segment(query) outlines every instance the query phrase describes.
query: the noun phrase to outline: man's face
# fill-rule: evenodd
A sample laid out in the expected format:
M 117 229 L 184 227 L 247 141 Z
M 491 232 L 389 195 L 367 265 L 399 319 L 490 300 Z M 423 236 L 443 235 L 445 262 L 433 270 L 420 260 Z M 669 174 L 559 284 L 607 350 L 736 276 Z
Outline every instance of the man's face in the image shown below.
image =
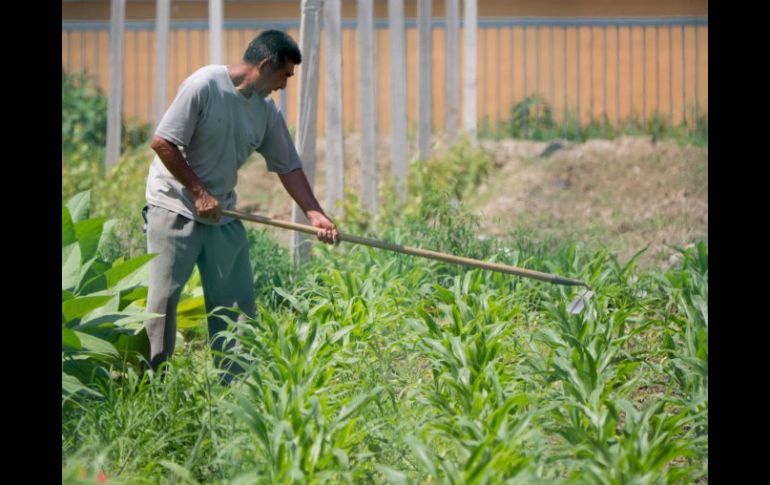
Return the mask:
M 260 81 L 259 94 L 264 97 L 268 96 L 275 90 L 285 89 L 287 84 L 288 79 L 294 75 L 295 64 L 287 60 L 283 67 L 274 70 L 269 64 L 266 64 L 260 77 Z

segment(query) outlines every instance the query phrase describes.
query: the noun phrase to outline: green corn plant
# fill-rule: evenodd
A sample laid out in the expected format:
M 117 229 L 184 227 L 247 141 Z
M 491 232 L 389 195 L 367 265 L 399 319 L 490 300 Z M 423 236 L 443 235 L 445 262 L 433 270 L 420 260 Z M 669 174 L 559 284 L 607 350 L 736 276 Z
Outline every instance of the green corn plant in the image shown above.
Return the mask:
M 338 369 L 356 364 L 340 352 L 345 336 L 352 331 L 352 327 L 339 328 L 335 322 L 320 323 L 317 318 L 306 321 L 290 317 L 284 325 L 279 322 L 262 306 L 259 319 L 239 322 L 226 319 L 235 331 L 225 335 L 238 341 L 237 353 L 233 358 L 249 369 L 246 391 L 238 394 L 238 404 L 230 407 L 249 427 L 256 437 L 254 444 L 266 458 L 266 463 L 252 472 L 272 483 L 320 483 L 329 480 L 352 482 L 354 478 L 353 465 L 362 458 L 357 448 L 367 435 L 359 416 L 360 409 L 382 392 L 377 388 L 360 394 L 352 383 L 339 382 L 336 377 Z M 296 303 L 307 314 L 308 308 L 298 302 L 292 295 L 286 294 L 287 299 Z

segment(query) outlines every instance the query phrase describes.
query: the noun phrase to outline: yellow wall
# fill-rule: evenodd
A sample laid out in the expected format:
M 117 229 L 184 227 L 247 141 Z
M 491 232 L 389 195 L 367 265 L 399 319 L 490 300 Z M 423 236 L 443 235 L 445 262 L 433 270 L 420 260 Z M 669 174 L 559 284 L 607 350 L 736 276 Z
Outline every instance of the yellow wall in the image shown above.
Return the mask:
M 478 0 L 478 16 L 483 17 L 559 16 L 564 17 L 663 16 L 708 16 L 708 0 L 482 0 Z M 224 1 L 224 19 L 282 18 L 299 19 L 301 0 L 248 0 Z M 62 4 L 62 20 L 109 20 L 109 0 L 88 0 L 74 1 L 64 0 Z M 207 0 L 172 0 L 172 19 L 200 20 L 208 18 Z M 127 20 L 153 19 L 155 15 L 155 1 L 128 0 L 126 15 Z M 356 18 L 356 0 L 342 0 L 343 18 Z M 375 17 L 387 19 L 387 0 L 375 0 Z M 445 0 L 433 0 L 433 16 L 444 17 Z M 405 0 L 405 16 L 416 17 L 416 0 Z
M 640 27 L 536 27 L 506 26 L 478 28 L 478 85 L 477 100 L 479 119 L 493 122 L 507 117 L 513 104 L 538 91 L 553 108 L 557 121 L 563 118 L 565 107 L 573 111 L 579 106 L 582 123 L 605 112 L 611 121 L 622 120 L 634 113 L 640 118 L 658 111 L 668 120 L 680 122 L 686 109 L 689 116 L 697 101 L 701 111 L 708 111 L 708 26 Z M 487 2 L 479 1 L 479 17 L 502 15 L 506 17 L 564 15 L 597 17 L 643 15 L 707 15 L 707 2 L 683 1 L 546 1 Z M 125 33 L 125 116 L 148 121 L 154 120 L 155 32 L 130 30 Z M 72 73 L 84 69 L 95 75 L 105 93 L 108 85 L 108 31 L 62 31 L 62 66 Z M 170 32 L 168 96 L 169 103 L 183 79 L 208 60 L 208 32 L 204 29 L 184 29 Z M 359 130 L 358 43 L 355 29 L 344 28 L 342 37 L 344 123 L 348 131 Z M 375 29 L 375 68 L 377 124 L 379 133 L 390 132 L 390 85 L 388 29 Z M 225 18 L 299 18 L 299 0 L 293 1 L 225 2 Z M 436 130 L 443 128 L 444 92 L 444 28 L 433 28 L 433 119 Z M 417 57 L 417 29 L 407 28 L 407 58 L 408 116 L 411 129 L 416 121 Z M 109 1 L 89 2 L 62 2 L 63 19 L 109 19 Z M 248 42 L 259 32 L 255 29 L 225 29 L 224 63 L 238 62 Z M 205 2 L 173 2 L 173 20 L 206 18 Z M 128 2 L 129 19 L 153 19 L 154 2 Z M 287 87 L 289 125 L 297 123 L 297 77 Z M 345 17 L 355 17 L 355 2 L 344 0 Z M 434 1 L 434 17 L 443 17 L 443 1 Z M 377 1 L 378 17 L 386 17 L 386 1 Z M 321 68 L 320 100 L 323 104 L 324 74 Z M 407 16 L 414 15 L 414 1 L 407 3 Z M 319 130 L 323 130 L 323 109 L 318 110 Z M 299 33 L 296 28 L 287 32 L 298 41 Z M 564 55 L 565 35 L 567 51 Z

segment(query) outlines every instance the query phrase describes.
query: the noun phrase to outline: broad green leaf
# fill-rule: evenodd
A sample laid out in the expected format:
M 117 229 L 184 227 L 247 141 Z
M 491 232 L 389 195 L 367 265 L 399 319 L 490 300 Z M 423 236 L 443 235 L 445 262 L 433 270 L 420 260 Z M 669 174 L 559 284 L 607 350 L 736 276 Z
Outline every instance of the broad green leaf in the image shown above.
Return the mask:
M 205 308 L 205 300 L 203 296 L 198 297 L 192 297 L 186 298 L 181 300 L 177 307 L 177 313 L 196 313 L 201 312 L 206 313 Z
M 148 293 L 148 289 L 143 286 L 139 286 L 125 290 L 121 293 L 120 306 L 119 310 L 123 311 L 128 306 L 133 303 L 138 302 L 147 298 Z
M 118 356 L 118 352 L 113 345 L 109 342 L 100 338 L 82 332 L 74 331 L 75 334 L 80 341 L 84 351 L 94 352 L 94 353 L 106 355 Z
M 81 254 L 79 244 L 76 241 L 62 248 L 62 290 L 73 290 L 77 287 L 80 280 L 81 270 Z
M 90 190 L 86 190 L 75 195 L 67 202 L 67 207 L 71 216 L 73 223 L 77 223 L 88 218 L 90 209 Z
M 62 328 L 62 347 L 65 348 L 65 347 L 76 351 L 82 349 L 81 343 L 74 331 L 68 328 Z
M 104 222 L 102 232 L 97 248 L 97 252 L 103 249 L 107 243 L 110 235 L 114 233 L 117 221 L 113 219 L 109 219 Z
M 145 331 L 141 331 L 134 335 L 120 334 L 118 338 L 114 343 L 115 348 L 123 355 L 129 354 L 133 352 L 137 353 L 146 357 L 149 357 L 149 341 Z
M 65 323 L 80 317 L 109 301 L 109 300 L 114 297 L 105 295 L 106 296 L 88 296 L 78 297 L 62 302 L 62 313 L 63 323 Z
M 71 216 L 67 207 L 63 206 L 62 209 L 62 247 L 64 247 L 77 241 L 76 236 L 75 227 L 72 221 Z
M 75 377 L 62 371 L 62 393 L 67 395 L 71 395 L 76 393 L 80 391 L 83 391 L 87 393 L 98 397 L 102 397 L 102 395 L 94 390 L 90 389 L 84 385 Z
M 149 261 L 154 258 L 157 254 L 146 254 L 126 261 L 114 264 L 110 269 L 90 280 L 84 285 L 82 293 L 90 293 L 108 289 L 123 289 L 117 286 L 121 281 L 130 276 L 145 265 Z
M 83 262 L 89 260 L 95 256 L 102 234 L 103 226 L 105 218 L 101 217 L 99 218 L 89 219 L 81 221 L 75 224 L 75 230 L 81 249 L 81 257 Z
M 119 313 L 119 309 L 120 294 L 115 294 L 103 293 L 99 295 L 88 295 L 91 296 L 107 296 L 108 298 L 105 302 L 98 306 L 82 317 L 81 324 L 91 321 L 101 316 L 106 315 Z
M 182 300 L 177 307 L 177 327 L 183 329 L 196 327 L 196 326 L 200 325 L 201 321 L 206 319 L 207 315 L 204 297 L 200 296 L 201 297 L 189 297 Z
M 96 315 L 92 319 L 89 314 L 88 320 L 84 319 L 80 324 L 72 329 L 82 331 L 103 327 L 117 327 L 116 330 L 123 327 L 135 328 L 134 323 L 143 323 L 150 319 L 162 316 L 162 314 L 149 312 L 116 312 Z

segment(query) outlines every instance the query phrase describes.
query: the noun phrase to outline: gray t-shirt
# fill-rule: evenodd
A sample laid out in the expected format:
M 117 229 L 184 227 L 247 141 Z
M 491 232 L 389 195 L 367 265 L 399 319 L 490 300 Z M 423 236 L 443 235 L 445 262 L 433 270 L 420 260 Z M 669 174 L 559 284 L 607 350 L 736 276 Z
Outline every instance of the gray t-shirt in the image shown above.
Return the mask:
M 303 167 L 283 118 L 271 98 L 263 98 L 256 94 L 247 99 L 237 91 L 224 65 L 209 65 L 196 71 L 183 82 L 174 100 L 156 129 L 155 134 L 177 145 L 190 166 L 212 196 L 216 197 L 223 209 L 235 209 L 236 197 L 237 171 L 255 150 L 265 158 L 268 170 L 281 174 Z M 218 222 L 198 217 L 192 195 L 168 170 L 157 155 L 150 166 L 146 190 L 146 201 L 200 222 L 213 225 L 229 223 L 233 218 L 222 217 Z

